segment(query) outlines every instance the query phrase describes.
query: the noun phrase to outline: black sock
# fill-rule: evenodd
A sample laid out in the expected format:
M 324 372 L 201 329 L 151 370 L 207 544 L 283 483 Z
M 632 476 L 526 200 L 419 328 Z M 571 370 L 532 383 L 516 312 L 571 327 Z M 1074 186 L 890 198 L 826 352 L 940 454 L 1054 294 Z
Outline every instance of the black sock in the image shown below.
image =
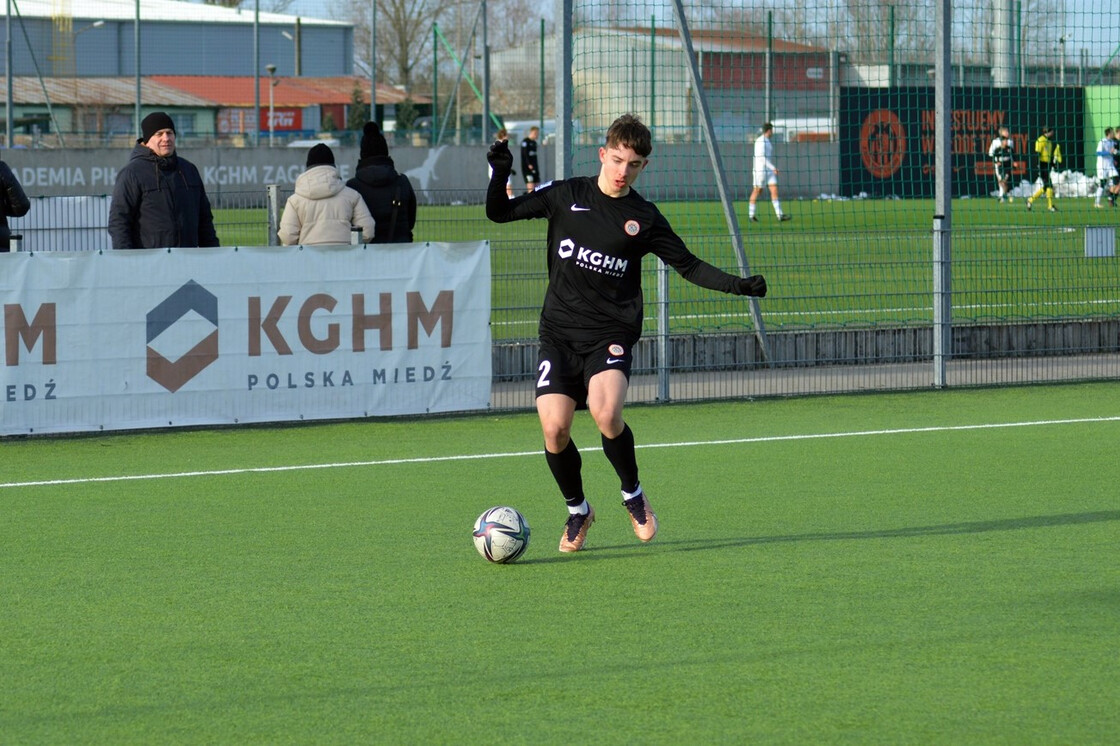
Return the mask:
M 611 439 L 603 435 L 601 439 L 604 454 L 612 465 L 620 479 L 622 490 L 629 493 L 636 491 L 639 485 L 634 436 L 628 425 L 624 423 L 624 429 L 616 438 Z
M 548 465 L 567 505 L 572 506 L 579 506 L 585 499 L 582 482 L 581 472 L 582 460 L 574 441 L 570 440 L 568 444 L 562 452 L 553 454 L 546 449 L 545 454 Z

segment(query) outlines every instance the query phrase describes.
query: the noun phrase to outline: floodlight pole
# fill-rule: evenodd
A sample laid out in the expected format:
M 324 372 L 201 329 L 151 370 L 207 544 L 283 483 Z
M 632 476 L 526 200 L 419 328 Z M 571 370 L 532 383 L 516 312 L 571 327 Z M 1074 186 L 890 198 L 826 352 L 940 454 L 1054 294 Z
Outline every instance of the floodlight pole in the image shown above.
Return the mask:
M 142 98 L 141 69 L 141 52 L 140 43 L 141 39 L 140 18 L 140 0 L 136 0 L 135 5 L 134 40 L 135 91 L 136 104 L 134 108 L 135 130 L 137 136 L 141 136 L 141 116 L 142 110 L 141 106 Z
M 277 83 L 275 79 L 276 65 L 269 63 L 266 67 L 269 77 L 269 102 L 268 117 L 269 147 L 274 147 L 274 88 Z
M 377 0 L 370 0 L 370 121 L 373 122 L 377 121 Z
M 261 109 L 260 92 L 260 28 L 259 24 L 260 8 L 260 0 L 255 0 L 253 46 L 253 69 L 254 91 L 254 112 L 253 143 L 255 149 L 260 147 L 260 137 L 259 114 Z
M 10 149 L 12 145 L 13 129 L 13 77 L 12 64 L 13 60 L 12 45 L 12 23 L 11 12 L 12 0 L 7 0 L 6 33 L 6 65 L 5 70 L 6 76 L 6 132 L 5 147 Z

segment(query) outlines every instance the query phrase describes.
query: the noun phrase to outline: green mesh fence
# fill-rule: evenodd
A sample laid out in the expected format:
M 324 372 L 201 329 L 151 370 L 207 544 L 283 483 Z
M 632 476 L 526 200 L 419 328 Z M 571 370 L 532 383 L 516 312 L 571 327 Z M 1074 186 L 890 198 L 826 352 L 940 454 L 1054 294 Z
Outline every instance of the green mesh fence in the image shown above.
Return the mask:
M 668 308 L 668 329 L 656 314 L 647 319 L 647 334 L 705 340 L 706 351 L 676 362 L 685 370 L 874 364 L 931 359 L 934 312 L 933 217 L 937 207 L 936 134 L 939 118 L 949 133 L 952 359 L 1114 354 L 1119 347 L 1120 273 L 1116 258 L 1113 147 L 1120 134 L 1120 44 L 1110 3 L 1049 0 L 949 2 L 950 106 L 939 111 L 935 101 L 938 18 L 934 4 L 921 2 L 723 3 L 607 3 L 573 2 L 570 30 L 558 23 L 559 35 L 571 34 L 571 69 L 556 80 L 571 80 L 570 111 L 557 111 L 558 121 L 570 120 L 569 150 L 556 167 L 574 175 L 595 173 L 605 130 L 619 113 L 636 112 L 654 133 L 654 153 L 636 188 L 659 206 L 697 254 L 731 271 L 739 267 L 738 242 L 752 271 L 765 273 L 772 283 L 758 330 L 741 300 L 717 296 L 670 277 L 668 300 L 658 294 L 656 262 L 648 264 L 647 305 Z M 958 369 L 955 380 L 975 382 L 988 374 Z M 721 182 L 736 220 L 728 220 L 721 204 Z M 771 340 L 767 358 L 752 335 Z M 755 172 L 762 155 L 774 170 Z M 1062 155 L 1045 165 L 1039 151 Z M 1104 370 L 1120 372 L 1112 358 Z M 551 55 L 561 65 L 562 46 Z M 930 385 L 921 374 L 913 385 Z

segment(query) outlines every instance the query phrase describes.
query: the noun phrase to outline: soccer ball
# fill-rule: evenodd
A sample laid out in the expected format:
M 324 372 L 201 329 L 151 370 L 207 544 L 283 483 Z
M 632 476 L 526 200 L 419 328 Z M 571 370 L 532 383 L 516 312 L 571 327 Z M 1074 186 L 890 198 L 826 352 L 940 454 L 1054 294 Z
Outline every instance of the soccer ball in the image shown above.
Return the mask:
M 527 521 L 516 509 L 506 506 L 496 506 L 485 511 L 475 521 L 473 535 L 475 546 L 480 555 L 492 563 L 510 563 L 521 557 L 528 547 L 530 536 L 530 527 Z

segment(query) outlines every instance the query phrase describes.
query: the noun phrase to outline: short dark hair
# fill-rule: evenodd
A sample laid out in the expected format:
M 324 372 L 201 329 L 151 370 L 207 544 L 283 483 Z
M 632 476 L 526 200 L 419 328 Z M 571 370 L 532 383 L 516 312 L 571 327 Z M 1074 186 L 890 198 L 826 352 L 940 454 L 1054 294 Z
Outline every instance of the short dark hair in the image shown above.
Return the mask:
M 762 124 L 761 130 L 763 133 L 768 132 L 773 130 L 773 124 L 769 121 Z
M 643 158 L 648 157 L 652 150 L 652 137 L 649 129 L 635 114 L 627 113 L 617 118 L 608 128 L 606 136 L 606 148 L 628 147 Z

